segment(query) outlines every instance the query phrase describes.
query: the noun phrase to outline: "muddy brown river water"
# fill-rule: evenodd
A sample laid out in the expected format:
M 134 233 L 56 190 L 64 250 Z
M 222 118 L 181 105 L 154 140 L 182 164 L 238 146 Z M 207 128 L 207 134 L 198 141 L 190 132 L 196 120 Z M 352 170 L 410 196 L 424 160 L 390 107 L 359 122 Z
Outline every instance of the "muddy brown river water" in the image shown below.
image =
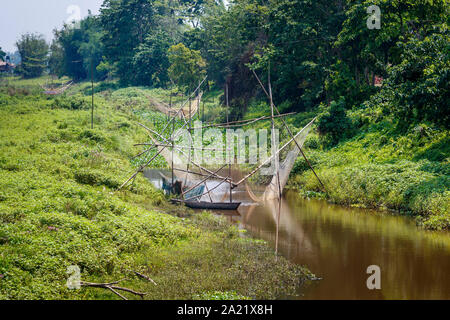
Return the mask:
M 224 212 L 230 221 L 238 224 L 241 229 L 246 229 L 250 235 L 265 240 L 290 261 L 305 266 L 322 280 L 315 281 L 309 286 L 290 299 L 450 299 L 450 233 L 424 231 L 417 227 L 413 219 L 401 216 L 370 210 L 348 208 L 330 204 L 324 201 L 303 199 L 291 190 L 283 197 L 278 227 L 278 201 L 261 205 L 251 204 L 242 192 L 234 194 L 234 201 L 244 201 L 238 212 Z M 368 276 L 367 267 L 371 265 L 378 265 L 381 271 L 381 289 L 368 290 L 366 283 Z M 157 179 L 150 179 L 157 185 Z M 227 190 L 221 190 L 224 195 Z M 216 198 L 222 198 L 219 193 Z
M 293 192 L 288 192 L 282 203 L 278 240 L 279 252 L 291 261 L 306 266 L 318 277 L 323 279 L 315 282 L 297 296 L 289 298 L 306 299 L 450 299 L 450 237 L 448 233 L 439 233 L 420 230 L 411 218 L 368 210 L 352 209 L 330 204 L 324 201 L 308 200 L 299 197 Z M 274 247 L 276 242 L 277 205 L 269 204 L 265 206 L 243 206 L 239 209 L 240 215 L 237 219 L 242 227 L 248 230 L 252 236 L 265 239 Z M 368 276 L 367 267 L 371 265 L 378 265 L 381 271 L 381 290 L 368 290 L 366 283 Z

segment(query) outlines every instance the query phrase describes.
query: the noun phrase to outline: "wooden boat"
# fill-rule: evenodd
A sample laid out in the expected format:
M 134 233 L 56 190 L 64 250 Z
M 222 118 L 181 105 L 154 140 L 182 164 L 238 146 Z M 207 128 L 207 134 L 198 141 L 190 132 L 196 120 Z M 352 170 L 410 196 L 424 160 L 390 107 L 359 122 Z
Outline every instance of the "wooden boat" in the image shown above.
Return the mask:
M 234 211 L 238 209 L 241 204 L 240 202 L 216 202 L 194 201 L 187 201 L 175 199 L 171 199 L 173 203 L 182 203 L 186 205 L 188 207 L 193 209 L 212 210 L 232 210 Z

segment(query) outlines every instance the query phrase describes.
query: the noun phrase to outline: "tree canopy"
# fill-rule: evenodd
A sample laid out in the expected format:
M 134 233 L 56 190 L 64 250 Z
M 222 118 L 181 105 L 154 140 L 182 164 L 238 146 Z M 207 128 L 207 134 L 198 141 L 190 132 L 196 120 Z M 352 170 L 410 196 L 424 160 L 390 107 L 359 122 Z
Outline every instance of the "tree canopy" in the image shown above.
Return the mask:
M 191 90 L 205 72 L 217 88 L 228 86 L 233 118 L 240 117 L 245 111 L 250 100 L 264 96 L 252 72 L 254 71 L 265 79 L 270 70 L 275 102 L 283 106 L 283 110 L 300 112 L 331 107 L 333 101 L 347 110 L 371 105 L 370 101 L 389 101 L 390 112 L 412 124 L 418 121 L 431 121 L 439 125 L 448 126 L 448 119 L 441 112 L 448 96 L 448 53 L 448 6 L 445 0 L 428 1 L 396 0 L 231 0 L 226 7 L 222 1 L 206 0 L 104 0 L 99 17 L 89 16 L 82 21 L 79 29 L 65 27 L 55 33 L 56 39 L 52 45 L 49 66 L 51 73 L 82 79 L 88 76 L 91 62 L 95 70 L 95 76 L 99 79 L 109 74 L 117 77 L 123 85 L 167 86 L 173 83 Z M 375 4 L 380 10 L 379 28 L 368 28 L 368 22 L 372 17 L 369 8 Z
M 5 61 L 5 58 L 6 54 L 3 50 L 2 52 L 2 48 L 0 46 L 0 59 L 1 61 Z
M 169 60 L 171 64 L 168 71 L 171 79 L 181 87 L 186 87 L 192 91 L 202 79 L 206 73 L 204 69 L 206 65 L 198 50 L 191 50 L 181 43 L 170 47 L 168 52 L 169 56 Z
M 49 48 L 43 36 L 43 35 L 28 33 L 21 36 L 21 38 L 17 41 L 16 45 L 21 56 L 22 61 L 18 69 L 19 74 L 21 74 L 25 78 L 33 78 L 42 75 L 47 66 L 48 54 L 48 50 Z

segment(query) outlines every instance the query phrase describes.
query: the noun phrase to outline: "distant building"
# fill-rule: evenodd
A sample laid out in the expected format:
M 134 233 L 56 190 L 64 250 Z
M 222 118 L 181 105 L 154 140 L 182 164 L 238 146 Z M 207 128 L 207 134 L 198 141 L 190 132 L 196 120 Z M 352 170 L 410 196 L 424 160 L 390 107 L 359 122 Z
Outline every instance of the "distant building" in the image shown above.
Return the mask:
M 379 87 L 381 87 L 383 83 L 384 80 L 383 77 L 377 76 L 375 76 L 374 82 L 374 86 Z
M 0 72 L 3 73 L 13 73 L 15 68 L 16 68 L 16 65 L 10 62 L 10 57 L 8 56 L 7 55 L 5 61 L 0 61 Z

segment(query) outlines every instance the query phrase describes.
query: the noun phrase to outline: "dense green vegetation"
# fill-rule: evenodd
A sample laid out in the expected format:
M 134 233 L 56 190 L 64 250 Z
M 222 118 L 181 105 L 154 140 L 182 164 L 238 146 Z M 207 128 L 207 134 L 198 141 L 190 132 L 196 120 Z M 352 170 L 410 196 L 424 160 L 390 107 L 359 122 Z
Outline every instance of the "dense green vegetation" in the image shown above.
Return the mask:
M 113 293 L 91 288 L 74 291 L 66 289 L 67 267 L 74 264 L 82 267 L 82 280 L 104 282 L 127 278 L 123 285 L 147 292 L 150 299 L 195 298 L 274 298 L 295 291 L 308 272 L 281 259 L 275 265 L 273 253 L 265 244 L 242 236 L 238 230 L 210 214 L 191 215 L 189 211 L 168 205 L 164 196 L 140 175 L 131 187 L 121 191 L 115 191 L 143 159 L 131 159 L 136 152 L 131 145 L 147 140 L 144 132 L 134 125 L 137 119 L 159 130 L 166 120 L 165 116 L 149 108 L 151 99 L 174 103 L 185 99 L 181 94 L 191 91 L 207 73 L 204 120 L 224 122 L 224 87 L 228 86 L 232 120 L 253 118 L 271 114 L 266 97 L 252 72 L 258 74 L 267 87 L 269 74 L 275 103 L 281 112 L 297 112 L 286 119 L 294 133 L 318 115 L 315 130 L 306 141 L 305 151 L 327 188 L 325 192 L 302 158 L 297 160 L 289 185 L 307 197 L 320 197 L 336 203 L 393 210 L 414 217 L 418 224 L 428 229 L 448 230 L 450 225 L 449 118 L 450 37 L 448 27 L 449 7 L 447 1 L 377 0 L 373 1 L 355 0 L 233 0 L 227 7 L 220 1 L 105 0 L 98 16 L 90 15 L 81 21 L 79 29 L 67 26 L 55 31 L 55 39 L 49 47 L 39 35 L 26 34 L 17 44 L 23 62 L 16 71 L 25 79 L 6 78 L 0 89 L 0 299 L 33 298 L 114 298 Z M 39 86 L 49 79 L 38 78 L 46 71 L 59 78 L 57 84 L 72 79 L 80 82 L 65 95 L 50 98 L 41 94 Z M 84 81 L 92 74 L 96 81 L 95 129 L 90 129 L 89 96 L 92 88 Z M 381 8 L 381 29 L 369 29 L 367 7 L 374 4 Z M 147 274 L 158 283 L 157 287 L 134 276 L 131 269 Z M 255 123 L 251 128 L 269 128 L 270 121 Z M 287 132 L 282 129 L 281 142 L 289 140 Z M 165 166 L 161 158 L 154 165 Z
M 134 155 L 133 144 L 145 138 L 145 133 L 136 126 L 137 115 L 119 97 L 127 94 L 111 95 L 107 89 L 97 96 L 94 130 L 90 129 L 89 97 L 82 93 L 89 87 L 83 84 L 72 89 L 71 94 L 54 98 L 43 96 L 39 87 L 47 79 L 19 80 L 9 78 L 9 83 L 0 85 L 0 272 L 0 299 L 111 299 L 119 298 L 107 290 L 84 287 L 80 290 L 69 290 L 66 286 L 68 265 L 78 265 L 81 269 L 82 281 L 106 282 L 127 278 L 121 285 L 145 292 L 147 299 L 184 299 L 222 297 L 274 298 L 288 293 L 293 295 L 308 275 L 307 271 L 280 258 L 276 264 L 273 251 L 265 243 L 248 238 L 227 222 L 208 213 L 193 215 L 186 209 L 169 205 L 161 192 L 154 189 L 147 180 L 139 176 L 134 185 L 124 191 L 115 191 L 134 169 L 129 159 Z M 135 276 L 131 270 L 141 272 L 151 277 L 158 286 Z M 100 91 L 103 84 L 98 84 L 95 89 Z
M 328 135 L 329 142 L 335 144 L 357 132 L 358 128 L 347 125 L 344 114 L 351 110 L 382 106 L 384 115 L 392 115 L 399 129 L 405 131 L 424 121 L 442 128 L 449 129 L 449 119 L 447 114 L 449 61 L 448 4 L 445 0 L 434 1 L 386 0 L 369 1 L 359 0 L 336 1 L 286 0 L 233 0 L 227 7 L 220 1 L 105 0 L 98 16 L 90 15 L 81 21 L 79 28 L 67 25 L 56 31 L 49 58 L 49 69 L 52 74 L 71 77 L 77 80 L 89 77 L 91 71 L 97 79 L 116 76 L 122 85 L 165 87 L 175 84 L 191 91 L 206 72 L 213 88 L 222 89 L 228 84 L 232 119 L 243 118 L 252 99 L 265 99 L 252 71 L 264 76 L 270 72 L 275 102 L 284 111 L 311 112 L 328 112 L 330 116 L 321 118 L 328 124 L 320 126 L 322 135 Z M 379 29 L 368 28 L 374 17 L 366 10 L 373 5 L 379 6 L 381 23 Z M 345 125 L 331 121 L 338 105 Z
M 21 37 L 16 44 L 17 48 L 22 60 L 16 71 L 17 73 L 21 75 L 25 78 L 33 78 L 41 76 L 46 68 L 48 49 L 48 45 L 44 39 L 43 35 L 36 34 L 32 34 L 28 33 L 21 36 Z
M 302 193 L 308 197 L 314 196 L 325 197 L 334 202 L 346 205 L 361 205 L 366 207 L 391 209 L 416 217 L 418 223 L 429 229 L 445 230 L 450 228 L 450 209 L 449 132 L 438 130 L 425 126 L 418 126 L 406 135 L 396 134 L 393 124 L 386 121 L 376 124 L 368 125 L 356 136 L 331 149 L 321 147 L 317 136 L 313 134 L 307 142 L 306 152 L 324 183 L 328 192 L 324 194 L 321 187 L 302 159 L 297 160 L 295 175 L 290 181 L 291 185 L 300 188 Z

